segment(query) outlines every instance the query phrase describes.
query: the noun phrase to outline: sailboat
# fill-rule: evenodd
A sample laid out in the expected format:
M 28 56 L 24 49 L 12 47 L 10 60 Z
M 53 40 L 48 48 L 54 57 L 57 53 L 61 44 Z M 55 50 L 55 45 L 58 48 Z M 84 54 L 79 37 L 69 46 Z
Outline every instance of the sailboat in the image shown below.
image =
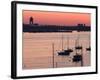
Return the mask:
M 76 63 L 81 61 L 81 66 L 83 66 L 83 59 L 82 55 L 83 57 L 82 48 L 83 50 L 82 46 L 79 46 L 79 37 L 76 41 L 75 47 L 76 53 L 73 57 L 72 61 L 73 59 L 73 62 L 77 62 Z M 78 51 L 81 50 L 81 54 L 78 53 L 77 51 Z M 78 40 L 78 41 L 77 42 L 77 40 Z M 78 44 L 78 45 L 77 46 L 77 44 Z
M 58 55 L 61 56 L 69 56 L 72 51 L 73 53 L 73 50 L 71 49 L 69 49 L 69 38 L 67 44 L 68 47 L 65 51 L 63 48 L 63 34 L 62 36 L 62 51 L 58 52 Z
M 91 51 L 91 47 L 89 46 L 90 47 L 86 48 L 87 51 Z M 90 41 L 90 39 L 88 40 Z M 90 42 L 89 43 L 90 46 Z
M 77 63 L 80 62 L 81 62 L 81 66 L 83 66 L 83 53 L 79 54 L 76 52 L 77 53 L 73 56 L 72 61 Z
M 90 45 L 88 48 L 86 48 L 87 51 L 91 51 Z
M 67 49 L 63 51 L 67 52 L 65 53 L 69 52 L 69 53 L 73 52 L 73 50 L 69 48 L 69 38 L 68 36 L 67 45 Z
M 82 55 L 77 54 L 73 56 L 73 62 L 77 62 L 82 61 Z
M 75 49 L 79 50 L 82 49 L 82 46 L 79 45 L 79 36 L 77 40 L 76 39 L 76 44 Z

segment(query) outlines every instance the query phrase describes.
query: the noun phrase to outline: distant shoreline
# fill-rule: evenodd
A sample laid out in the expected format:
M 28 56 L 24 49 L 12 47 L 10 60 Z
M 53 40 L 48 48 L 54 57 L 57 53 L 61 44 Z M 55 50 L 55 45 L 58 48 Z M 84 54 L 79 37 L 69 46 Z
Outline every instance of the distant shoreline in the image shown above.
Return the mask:
M 49 25 L 42 25 L 28 24 L 23 24 L 23 32 L 28 32 L 32 33 L 41 32 L 69 32 L 78 31 L 78 32 L 82 31 L 86 32 L 84 31 L 90 31 L 91 29 L 91 27 L 89 26 L 84 26 L 80 25 L 76 26 L 63 26 Z

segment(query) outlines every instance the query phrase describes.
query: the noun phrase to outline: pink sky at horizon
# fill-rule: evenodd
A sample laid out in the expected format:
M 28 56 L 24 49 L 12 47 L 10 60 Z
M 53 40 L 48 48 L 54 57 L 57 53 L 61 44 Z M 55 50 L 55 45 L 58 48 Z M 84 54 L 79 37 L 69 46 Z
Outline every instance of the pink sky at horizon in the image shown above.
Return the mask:
M 44 11 L 36 11 L 32 10 L 34 11 L 24 10 L 23 13 L 23 22 L 24 24 L 28 24 L 29 22 L 29 18 L 32 17 L 33 17 L 34 21 L 34 23 L 37 23 L 41 25 L 68 25 L 73 26 L 74 24 L 74 26 L 80 23 L 82 24 L 86 24 L 86 26 L 90 26 L 91 24 L 91 14 L 87 13 L 82 13 L 68 12 L 58 12 Z

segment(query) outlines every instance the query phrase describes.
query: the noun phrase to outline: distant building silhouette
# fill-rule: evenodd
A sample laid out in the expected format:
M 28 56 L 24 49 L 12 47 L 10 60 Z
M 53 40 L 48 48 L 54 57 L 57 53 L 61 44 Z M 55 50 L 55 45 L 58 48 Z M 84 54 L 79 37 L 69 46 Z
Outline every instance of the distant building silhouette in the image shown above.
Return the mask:
M 33 24 L 33 17 L 30 17 L 29 20 L 29 24 Z
M 85 25 L 83 24 L 79 24 L 77 25 L 83 27 Z
M 77 26 L 81 27 L 85 27 L 87 25 L 83 24 L 78 24 Z

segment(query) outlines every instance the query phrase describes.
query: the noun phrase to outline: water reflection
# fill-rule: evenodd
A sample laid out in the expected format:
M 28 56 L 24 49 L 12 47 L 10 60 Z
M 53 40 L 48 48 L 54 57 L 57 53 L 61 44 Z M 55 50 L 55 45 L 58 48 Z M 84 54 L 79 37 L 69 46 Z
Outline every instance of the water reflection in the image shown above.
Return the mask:
M 75 32 L 71 33 L 65 32 L 60 33 L 62 32 L 58 33 L 23 33 L 23 69 L 27 69 L 44 68 L 48 68 L 65 67 L 73 67 L 80 66 L 78 67 L 83 66 L 90 66 L 91 63 L 90 58 L 91 57 L 90 54 L 87 54 L 87 49 L 90 45 L 90 32 Z M 66 51 L 67 50 L 72 50 L 68 56 L 62 55 L 64 56 L 59 55 L 60 53 L 64 53 L 65 55 Z M 62 40 L 62 36 L 63 34 L 63 38 Z M 89 51 L 88 51 L 89 53 L 91 52 Z

